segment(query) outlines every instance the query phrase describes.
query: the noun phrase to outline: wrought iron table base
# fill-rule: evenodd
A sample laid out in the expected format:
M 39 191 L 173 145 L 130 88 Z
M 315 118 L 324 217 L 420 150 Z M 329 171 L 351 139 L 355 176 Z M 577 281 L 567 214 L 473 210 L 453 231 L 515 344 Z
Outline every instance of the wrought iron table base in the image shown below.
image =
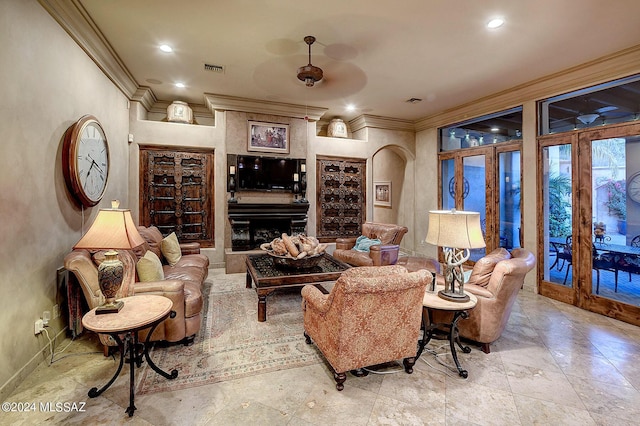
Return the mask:
M 418 342 L 419 347 L 417 352 L 416 359 L 420 357 L 426 346 L 429 343 L 433 336 L 435 331 L 441 327 L 449 328 L 448 337 L 450 349 L 455 365 L 460 376 L 466 379 L 468 376 L 468 371 L 462 368 L 458 359 L 455 345 L 457 344 L 464 353 L 471 353 L 471 348 L 461 344 L 458 332 L 457 322 L 461 319 L 465 319 L 469 317 L 468 311 L 464 310 L 455 312 L 451 323 L 431 323 L 430 308 L 423 307 L 423 314 L 422 318 L 423 328 L 423 338 Z
M 100 395 L 114 383 L 121 371 L 125 361 L 125 357 L 128 351 L 130 369 L 130 403 L 125 412 L 131 417 L 136 409 L 134 402 L 135 380 L 135 367 L 141 367 L 143 355 L 149 366 L 157 373 L 170 380 L 175 379 L 178 375 L 178 371 L 175 369 L 168 373 L 158 367 L 151 359 L 149 355 L 150 338 L 157 326 L 169 316 L 173 318 L 177 314 L 172 310 L 170 314 L 140 329 L 130 330 L 125 332 L 124 341 L 118 336 L 123 333 L 112 333 L 110 334 L 117 343 L 121 354 L 118 368 L 112 378 L 100 389 L 94 387 L 89 390 L 88 395 L 91 399 Z M 138 334 L 139 330 L 151 327 L 143 345 L 142 353 L 136 353 L 136 348 L 139 347 Z

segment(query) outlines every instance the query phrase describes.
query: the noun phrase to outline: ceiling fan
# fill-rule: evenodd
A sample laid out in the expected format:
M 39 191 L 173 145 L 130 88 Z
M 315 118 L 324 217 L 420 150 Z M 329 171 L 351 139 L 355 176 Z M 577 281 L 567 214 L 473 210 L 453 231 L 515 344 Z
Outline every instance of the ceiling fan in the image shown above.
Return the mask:
M 313 36 L 305 36 L 304 41 L 308 44 L 309 56 L 309 60 L 308 65 L 303 66 L 298 69 L 297 78 L 305 83 L 307 87 L 311 87 L 318 81 L 322 80 L 323 76 L 323 71 L 322 69 L 311 64 L 311 46 L 317 39 Z
M 606 106 L 596 109 L 593 113 L 577 115 L 579 116 L 575 117 L 581 122 L 586 125 L 590 125 L 591 124 L 602 115 L 604 115 L 607 113 L 619 109 L 615 106 Z

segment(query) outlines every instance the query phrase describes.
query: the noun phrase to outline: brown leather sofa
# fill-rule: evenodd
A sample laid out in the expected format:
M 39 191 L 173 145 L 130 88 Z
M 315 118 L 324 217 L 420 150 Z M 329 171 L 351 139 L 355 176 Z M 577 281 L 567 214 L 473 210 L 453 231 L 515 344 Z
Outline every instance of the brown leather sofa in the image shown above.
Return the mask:
M 146 228 L 140 227 L 139 232 L 148 242 L 132 251 L 119 251 L 118 257 L 124 263 L 124 272 L 123 283 L 117 298 L 140 294 L 153 294 L 165 296 L 172 300 L 173 305 L 172 310 L 176 312 L 175 317 L 166 320 L 158 326 L 151 337 L 151 341 L 183 342 L 190 345 L 200 328 L 203 300 L 201 291 L 202 285 L 208 274 L 209 261 L 207 257 L 199 253 L 199 245 L 195 243 L 185 244 L 183 254 L 179 262 L 173 266 L 162 264 L 165 276 L 164 281 L 138 282 L 136 272 L 136 261 L 149 250 L 153 250 L 163 260 L 162 254 L 159 248 L 163 235 L 154 227 Z M 99 288 L 97 266 L 101 260 L 103 252 L 92 254 L 86 250 L 73 250 L 64 259 L 65 268 L 74 273 L 90 309 L 97 307 L 105 301 Z M 113 347 L 115 343 L 109 336 L 100 335 L 101 343 Z M 140 339 L 146 338 L 146 334 L 141 332 Z
M 396 263 L 398 259 L 400 244 L 403 237 L 408 231 L 407 227 L 392 224 L 388 224 L 369 222 L 365 222 L 362 226 L 362 235 L 368 238 L 381 240 L 381 244 L 371 246 L 369 252 L 362 252 L 353 249 L 357 239 L 356 237 L 348 238 L 336 238 L 336 248 L 332 255 L 335 258 L 353 266 L 373 266 L 392 265 Z
M 304 318 L 304 333 L 308 344 L 312 340 L 332 367 L 337 390 L 343 390 L 347 371 L 402 359 L 407 373 L 412 373 L 416 355 L 421 323 L 422 302 L 426 286 L 431 282 L 432 276 L 427 270 L 410 273 L 402 266 L 391 266 L 351 268 L 342 273 L 329 294 L 324 294 L 313 285 L 305 285 L 302 290 Z
M 476 307 L 469 311 L 469 318 L 458 322 L 459 336 L 477 342 L 485 353 L 490 353 L 490 344 L 497 340 L 505 328 L 518 292 L 523 286 L 525 275 L 535 266 L 536 260 L 532 253 L 524 249 L 515 249 L 510 253 L 502 247 L 490 253 L 475 264 L 468 282 L 464 284 L 464 289 L 477 297 L 478 301 Z M 434 311 L 432 321 L 436 323 L 450 322 L 452 314 L 442 311 Z M 440 275 L 438 281 L 442 280 Z

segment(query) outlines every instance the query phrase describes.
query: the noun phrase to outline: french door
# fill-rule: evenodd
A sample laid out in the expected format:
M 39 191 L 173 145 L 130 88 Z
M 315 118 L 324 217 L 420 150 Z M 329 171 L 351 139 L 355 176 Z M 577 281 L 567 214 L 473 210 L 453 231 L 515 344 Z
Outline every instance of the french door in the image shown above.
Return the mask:
M 537 203 L 540 213 L 538 227 L 538 273 L 539 291 L 543 295 L 640 326 L 640 246 L 640 192 L 635 196 L 633 183 L 640 174 L 640 123 L 607 126 L 563 134 L 542 137 L 538 139 L 539 191 Z
M 480 213 L 481 223 L 486 248 L 471 250 L 471 261 L 476 261 L 497 247 L 513 248 L 521 245 L 521 200 L 520 196 L 521 174 L 521 166 L 520 143 L 510 143 L 497 146 L 477 147 L 456 151 L 443 152 L 439 155 L 440 175 L 440 205 L 444 209 L 455 208 L 459 210 L 476 211 Z

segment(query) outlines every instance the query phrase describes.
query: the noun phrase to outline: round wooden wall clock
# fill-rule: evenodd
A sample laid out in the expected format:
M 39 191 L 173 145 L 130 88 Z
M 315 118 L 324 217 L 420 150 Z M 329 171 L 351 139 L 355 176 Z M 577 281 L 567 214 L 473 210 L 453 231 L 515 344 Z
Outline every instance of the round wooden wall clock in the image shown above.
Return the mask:
M 640 171 L 631 176 L 627 182 L 627 192 L 629 195 L 630 199 L 637 203 L 640 203 Z
M 62 153 L 63 171 L 66 183 L 70 191 L 83 206 L 90 207 L 96 205 L 103 197 L 107 184 L 109 173 L 109 149 L 104 130 L 98 120 L 93 115 L 85 115 L 70 127 L 65 134 Z

